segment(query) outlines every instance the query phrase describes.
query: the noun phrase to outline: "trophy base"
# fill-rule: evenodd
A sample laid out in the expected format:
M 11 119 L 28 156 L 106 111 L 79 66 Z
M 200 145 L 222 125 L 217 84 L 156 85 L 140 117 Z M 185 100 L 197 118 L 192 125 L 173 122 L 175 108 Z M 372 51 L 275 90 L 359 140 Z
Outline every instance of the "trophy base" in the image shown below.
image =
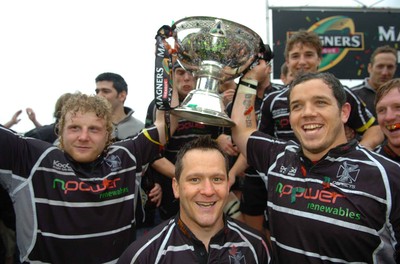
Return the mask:
M 192 90 L 186 97 L 182 103 L 181 106 L 171 111 L 172 114 L 190 121 L 208 125 L 224 127 L 233 127 L 235 124 L 228 116 L 225 112 L 221 97 L 216 93 L 212 91 L 208 90 L 200 90 Z
M 220 112 L 215 111 L 199 107 L 194 108 L 184 107 L 180 107 L 170 111 L 173 115 L 195 122 L 208 125 L 224 127 L 232 127 L 236 125 L 227 115 Z

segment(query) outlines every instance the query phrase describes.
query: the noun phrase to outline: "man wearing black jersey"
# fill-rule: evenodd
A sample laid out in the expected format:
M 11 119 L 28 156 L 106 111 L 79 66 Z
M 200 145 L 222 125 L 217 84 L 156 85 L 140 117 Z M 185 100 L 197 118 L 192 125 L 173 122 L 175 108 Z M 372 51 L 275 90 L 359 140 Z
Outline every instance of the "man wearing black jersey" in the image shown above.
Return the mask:
M 284 54 L 287 67 L 293 79 L 301 74 L 309 72 L 316 73 L 321 62 L 322 58 L 322 44 L 317 34 L 311 31 L 300 30 L 291 36 L 287 41 Z M 266 96 L 261 107 L 261 119 L 258 125 L 259 130 L 277 138 L 288 140 L 297 140 L 289 124 L 289 108 L 287 100 L 288 86 L 280 91 L 272 93 Z M 346 87 L 347 100 L 351 106 L 351 110 L 350 115 L 346 123 L 350 137 L 357 136 L 362 145 L 372 149 L 381 143 L 383 139 L 382 135 L 374 117 L 362 102 L 350 89 Z
M 268 248 L 262 234 L 223 214 L 223 209 L 228 200 L 229 190 L 228 172 L 229 162 L 225 153 L 210 136 L 201 136 L 183 145 L 177 155 L 175 174 L 173 181 L 173 189 L 175 197 L 180 200 L 180 209 L 178 215 L 164 222 L 136 241 L 128 248 L 120 258 L 118 263 L 243 263 L 270 263 L 270 257 Z
M 143 168 L 159 156 L 160 147 L 165 144 L 165 126 L 163 112 L 158 111 L 155 125 L 141 132 L 134 138 L 112 144 L 112 135 L 111 108 L 106 99 L 98 96 L 90 96 L 78 93 L 74 95 L 64 104 L 59 122 L 60 148 L 46 142 L 30 138 L 20 137 L 12 131 L 0 126 L 0 183 L 8 192 L 13 201 L 16 217 L 16 233 L 21 262 L 48 263 L 115 263 L 120 255 L 133 240 L 133 228 L 135 224 L 135 207 Z M 171 134 L 177 128 L 177 120 L 171 116 Z M 177 105 L 177 95 L 173 92 L 172 107 Z
M 346 93 L 339 80 L 329 73 L 309 73 L 296 77 L 288 91 L 288 102 L 290 113 L 290 125 L 300 145 L 292 141 L 279 140 L 257 130 L 255 116 L 253 109 L 256 92 L 257 82 L 250 71 L 240 80 L 233 108 L 232 119 L 237 124 L 232 129 L 233 140 L 247 159 L 248 163 L 258 171 L 264 181 L 268 191 L 267 206 L 274 259 L 279 263 L 396 263 L 399 259 L 400 221 L 400 197 L 398 193 L 400 186 L 400 165 L 359 145 L 356 140 L 347 141 L 344 126 L 350 114 L 350 105 L 346 101 Z

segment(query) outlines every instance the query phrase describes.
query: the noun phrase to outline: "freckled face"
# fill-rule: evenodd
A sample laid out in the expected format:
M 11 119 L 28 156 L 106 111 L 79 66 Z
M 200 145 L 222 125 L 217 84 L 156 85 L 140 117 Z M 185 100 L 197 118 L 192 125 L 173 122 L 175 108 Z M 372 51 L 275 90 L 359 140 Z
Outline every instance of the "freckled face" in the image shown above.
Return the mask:
M 389 91 L 386 95 L 382 97 L 378 103 L 377 102 L 376 108 L 378 123 L 384 133 L 388 139 L 388 143 L 392 150 L 400 154 L 400 90 L 399 92 L 400 87 L 395 87 Z
M 69 154 L 73 159 L 79 162 L 85 162 L 83 163 L 94 161 L 104 150 L 108 138 L 108 134 L 106 130 L 106 123 L 104 119 L 97 117 L 94 112 L 80 113 L 72 114 L 71 112 L 66 114 L 64 129 L 60 139 L 65 152 Z

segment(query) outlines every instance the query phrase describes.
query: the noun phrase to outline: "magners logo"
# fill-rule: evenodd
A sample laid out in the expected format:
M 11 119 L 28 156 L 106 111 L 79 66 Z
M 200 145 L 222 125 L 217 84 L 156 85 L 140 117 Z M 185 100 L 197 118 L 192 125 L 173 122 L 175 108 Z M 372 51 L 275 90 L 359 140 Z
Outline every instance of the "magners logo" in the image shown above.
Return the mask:
M 356 32 L 354 23 L 352 19 L 346 16 L 331 16 L 316 22 L 307 31 L 312 31 L 318 34 L 323 45 L 322 58 L 319 68 L 320 72 L 328 70 L 336 65 L 352 50 L 364 50 L 364 33 Z M 288 38 L 292 34 L 296 32 L 288 32 Z

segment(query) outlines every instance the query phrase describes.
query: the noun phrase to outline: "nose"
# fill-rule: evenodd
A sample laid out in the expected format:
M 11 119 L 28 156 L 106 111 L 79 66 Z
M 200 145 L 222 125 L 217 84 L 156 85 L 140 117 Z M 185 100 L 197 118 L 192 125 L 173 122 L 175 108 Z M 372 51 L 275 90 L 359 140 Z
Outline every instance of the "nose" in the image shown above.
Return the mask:
M 386 111 L 386 113 L 384 117 L 385 121 L 389 122 L 396 119 L 397 115 L 400 115 L 399 111 L 396 111 L 389 107 Z
M 191 73 L 187 71 L 186 71 L 184 75 L 184 79 L 186 80 L 190 80 L 193 76 L 192 73 Z
M 101 91 L 100 91 L 95 94 L 102 97 L 105 97 L 103 92 Z
M 310 103 L 306 103 L 303 108 L 303 116 L 313 116 L 315 114 L 315 110 L 313 105 Z
M 208 180 L 204 180 L 202 186 L 199 188 L 201 188 L 200 193 L 204 195 L 210 196 L 214 194 L 215 193 L 215 189 L 211 179 L 206 179 Z
M 306 65 L 306 60 L 304 55 L 300 55 L 299 58 L 298 64 L 304 65 L 305 63 Z
M 82 141 L 87 141 L 89 137 L 88 129 L 86 128 L 82 128 L 84 129 L 81 129 L 79 136 L 79 140 Z
M 385 66 L 386 67 L 383 67 L 382 71 L 382 75 L 383 75 L 387 76 L 391 74 L 391 69 L 390 71 L 389 67 Z

